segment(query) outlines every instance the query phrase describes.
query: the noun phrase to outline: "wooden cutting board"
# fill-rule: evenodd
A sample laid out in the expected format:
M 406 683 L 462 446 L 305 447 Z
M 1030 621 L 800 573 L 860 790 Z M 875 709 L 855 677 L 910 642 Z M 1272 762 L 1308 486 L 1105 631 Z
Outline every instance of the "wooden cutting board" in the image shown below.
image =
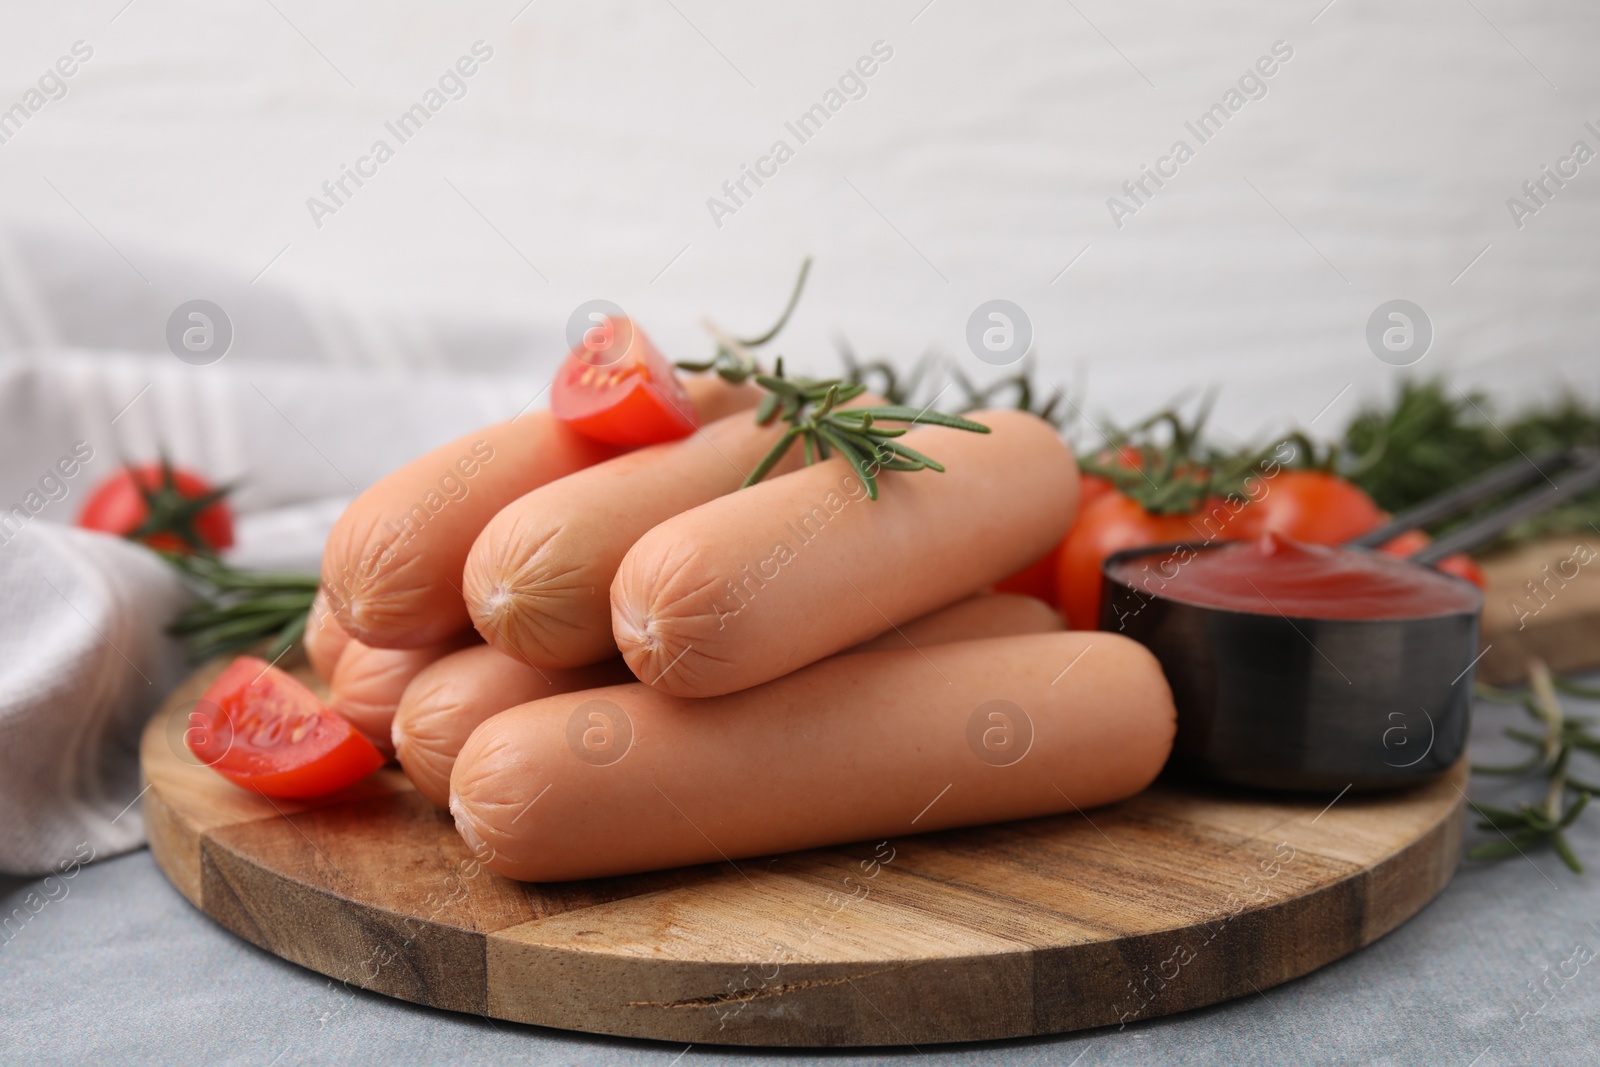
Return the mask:
M 143 736 L 144 808 L 152 852 L 176 888 L 222 926 L 274 954 L 349 984 L 426 1005 L 561 1028 L 682 1042 L 790 1046 L 899 1045 L 1005 1038 L 1128 1023 L 1257 993 L 1349 954 L 1393 929 L 1427 904 L 1448 883 L 1460 856 L 1466 770 L 1402 794 L 1280 797 L 1164 782 L 1128 802 L 1077 814 L 601 881 L 547 885 L 517 884 L 476 867 L 449 820 L 389 768 L 346 792 L 312 802 L 274 801 L 238 789 L 196 762 L 182 742 L 188 712 L 218 666 L 192 676 L 153 719 Z M 335 985 L 328 1011 L 343 1005 Z

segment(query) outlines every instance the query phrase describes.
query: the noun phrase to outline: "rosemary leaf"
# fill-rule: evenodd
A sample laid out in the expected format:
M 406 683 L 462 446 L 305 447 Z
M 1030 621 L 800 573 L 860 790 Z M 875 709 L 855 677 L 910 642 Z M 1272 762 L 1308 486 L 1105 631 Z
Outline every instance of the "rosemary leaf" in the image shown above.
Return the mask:
M 1541 756 L 1536 755 L 1523 763 L 1510 765 L 1486 765 L 1474 764 L 1471 768 L 1472 772 L 1476 773 L 1499 776 L 1513 776 L 1529 773 L 1539 768 L 1543 761 Z
M 292 645 L 303 636 L 309 617 L 309 612 L 297 615 L 284 625 L 273 644 L 267 651 L 266 659 L 270 662 L 274 662 Z
M 786 306 L 778 319 L 770 329 L 756 338 L 742 339 L 740 343 L 748 347 L 759 347 L 771 341 L 785 326 L 796 307 L 805 285 L 812 263 L 812 258 L 808 256 L 803 262 L 797 279 Z
M 1488 861 L 1504 859 L 1523 854 L 1520 845 L 1532 843 L 1524 838 L 1520 842 L 1516 839 L 1508 840 L 1502 839 L 1471 848 L 1466 854 L 1468 859 L 1479 861 Z
M 756 419 L 758 425 L 767 425 L 777 415 L 780 397 L 778 393 L 772 392 L 764 396 L 758 405 Z
M 981 433 L 990 433 L 990 428 L 980 423 L 959 416 L 926 409 L 916 409 L 908 406 L 892 405 L 847 409 L 854 415 L 869 415 L 874 419 L 898 422 L 907 422 L 920 425 L 935 425 Z
M 783 378 L 764 374 L 756 374 L 753 379 L 764 388 L 775 394 L 790 398 L 805 399 L 804 391 L 795 383 Z
M 1588 790 L 1580 790 L 1578 799 L 1567 811 L 1558 822 L 1558 829 L 1565 829 L 1573 824 L 1588 804 L 1591 794 Z M 1571 786 L 1573 782 L 1569 779 L 1566 784 Z
M 757 483 L 782 459 L 792 445 L 799 431 L 792 428 L 783 433 L 773 447 L 742 483 L 741 488 L 748 487 Z
M 1550 836 L 1551 845 L 1566 865 L 1576 874 L 1582 874 L 1584 869 L 1581 863 L 1560 831 L 1554 831 Z
M 252 641 L 274 632 L 300 614 L 304 614 L 304 609 L 298 612 L 282 611 L 275 613 L 245 616 L 208 628 L 204 635 L 211 640 L 223 640 L 236 637 L 249 637 Z
M 878 499 L 878 486 L 871 467 L 876 465 L 874 457 L 859 452 L 856 446 L 847 443 L 848 439 L 826 424 L 818 424 L 816 428 L 816 433 L 845 457 L 865 485 L 870 499 L 874 500 Z
M 1588 700 L 1600 700 L 1600 687 L 1588 686 L 1563 678 L 1553 678 L 1553 683 L 1556 689 L 1565 694 Z
M 918 451 L 898 442 L 885 441 L 881 447 L 892 454 L 917 464 L 924 468 L 933 470 L 941 473 L 945 472 L 945 468 L 935 460 Z

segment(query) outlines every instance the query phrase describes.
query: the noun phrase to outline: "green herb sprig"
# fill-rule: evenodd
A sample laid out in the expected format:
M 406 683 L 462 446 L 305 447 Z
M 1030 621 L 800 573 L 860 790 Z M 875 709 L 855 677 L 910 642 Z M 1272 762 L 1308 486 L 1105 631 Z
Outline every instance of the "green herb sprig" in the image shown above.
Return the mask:
M 863 385 L 892 404 L 903 405 L 910 404 L 932 370 L 936 369 L 939 363 L 938 357 L 931 353 L 923 355 L 912 365 L 911 370 L 902 377 L 899 368 L 885 356 L 862 363 L 848 342 L 841 339 L 836 343 L 845 369 L 843 379 L 850 383 Z
M 1350 422 L 1337 446 L 1334 469 L 1367 491 L 1383 509 L 1396 513 L 1508 461 L 1562 449 L 1600 446 L 1600 407 L 1570 392 L 1556 401 L 1532 405 L 1510 414 L 1499 414 L 1486 393 L 1459 389 L 1441 378 L 1405 381 L 1391 401 L 1364 407 Z M 1563 533 L 1585 532 L 1600 524 L 1600 490 L 1575 498 L 1515 526 L 1474 555 L 1488 555 L 1497 548 Z M 1473 512 L 1431 531 L 1436 535 L 1481 513 Z M 1485 502 L 1484 511 L 1496 505 Z
M 1554 676 L 1541 660 L 1529 661 L 1529 692 L 1523 696 L 1479 684 L 1479 696 L 1502 703 L 1520 703 L 1542 728 L 1538 733 L 1508 727 L 1504 734 L 1533 750 L 1524 762 L 1502 766 L 1473 766 L 1475 773 L 1509 776 L 1542 773 L 1547 784 L 1540 804 L 1521 803 L 1515 810 L 1471 803 L 1481 818 L 1479 829 L 1495 829 L 1505 837 L 1474 848 L 1466 854 L 1472 860 L 1495 860 L 1517 855 L 1527 848 L 1548 844 L 1574 873 L 1582 873 L 1584 868 L 1562 832 L 1574 824 L 1600 787 L 1577 779 L 1570 772 L 1571 759 L 1578 751 L 1600 756 L 1600 737 L 1588 732 L 1593 718 L 1565 715 L 1557 695 L 1558 691 L 1590 699 L 1600 699 L 1600 691 Z M 1576 796 L 1570 804 L 1565 801 L 1569 792 Z
M 892 404 L 853 408 L 837 407 L 867 392 L 865 385 L 838 380 L 786 379 L 780 356 L 774 374 L 754 374 L 754 380 L 769 391 L 757 408 L 757 421 L 764 426 L 779 418 L 790 424 L 774 446 L 744 480 L 744 488 L 759 482 L 788 452 L 797 439 L 802 441 L 807 465 L 827 459 L 835 451 L 844 456 L 864 484 L 871 499 L 877 500 L 879 491 L 876 476 L 879 471 L 946 470 L 939 462 L 896 439 L 908 433 L 907 427 L 879 425 L 883 422 L 936 425 L 979 433 L 990 433 L 989 427 L 956 415 Z
M 190 662 L 199 663 L 221 655 L 243 651 L 271 638 L 266 657 L 274 661 L 302 636 L 319 583 L 317 575 L 244 571 L 224 563 L 199 534 L 195 524 L 201 512 L 225 499 L 235 488 L 229 484 L 194 497 L 185 496 L 177 486 L 176 471 L 163 453 L 160 463 L 160 485 L 150 489 L 132 468 L 128 470 L 146 505 L 147 515 L 139 525 L 123 536 L 154 550 L 178 572 L 198 598 L 167 627 L 168 634 L 184 639 Z
M 273 661 L 302 637 L 320 580 L 316 575 L 246 571 L 231 567 L 213 555 L 164 553 L 169 562 L 187 578 L 199 599 L 180 614 L 167 630 L 171 635 L 185 638 L 189 660 L 198 663 L 222 655 L 240 652 L 270 638 L 272 642 L 264 657 Z
M 1215 498 L 1247 494 L 1249 476 L 1259 473 L 1276 446 L 1249 446 L 1228 451 L 1208 442 L 1205 431 L 1215 396 L 1211 392 L 1201 397 L 1193 415 L 1185 415 L 1181 398 L 1129 428 L 1108 428 L 1103 446 L 1084 450 L 1078 461 L 1082 471 L 1107 479 L 1123 494 L 1152 514 L 1190 514 L 1209 505 Z
M 917 359 L 903 378 L 898 367 L 885 357 L 862 362 L 848 343 L 842 340 L 837 343 L 844 369 L 844 381 L 863 385 L 892 404 L 914 406 L 915 395 L 934 380 L 933 372 L 947 372 L 950 379 L 961 391 L 961 400 L 952 408 L 956 414 L 999 407 L 1006 407 L 1036 415 L 1062 432 L 1067 428 L 1069 413 L 1059 410 L 1065 395 L 1053 388 L 1042 399 L 1034 381 L 1034 368 L 1031 360 L 1025 361 L 1015 373 L 980 386 L 972 382 L 957 366 L 947 365 L 937 354 L 929 353 Z M 936 391 L 930 404 L 938 401 L 944 392 Z
M 771 472 L 798 440 L 803 444 L 806 465 L 828 460 L 834 452 L 844 457 L 864 484 L 871 500 L 879 499 L 877 476 L 880 471 L 946 470 L 939 462 L 897 440 L 908 432 L 908 426 L 880 426 L 880 422 L 935 425 L 977 433 L 990 433 L 989 427 L 959 416 L 897 403 L 846 409 L 839 406 L 868 392 L 865 383 L 839 378 L 818 379 L 786 376 L 781 355 L 776 358 L 772 372 L 764 371 L 753 351 L 774 339 L 793 314 L 810 270 L 811 258 L 805 259 L 788 302 L 776 323 L 760 336 L 744 339 L 730 336 L 709 321 L 705 323 L 718 345 L 710 361 L 677 363 L 679 368 L 697 372 L 713 371 L 733 385 L 753 381 L 767 391 L 756 411 L 757 424 L 767 425 L 778 419 L 790 424 L 773 447 L 744 480 L 741 487 L 753 486 Z
M 678 361 L 675 365 L 680 369 L 698 373 L 711 371 L 733 384 L 743 384 L 760 371 L 752 351 L 772 341 L 782 330 L 792 316 L 804 288 L 812 263 L 811 257 L 807 257 L 803 262 L 786 306 L 773 326 L 763 333 L 751 338 L 738 338 L 727 335 L 708 320 L 704 323 L 718 344 L 712 359 L 704 361 Z

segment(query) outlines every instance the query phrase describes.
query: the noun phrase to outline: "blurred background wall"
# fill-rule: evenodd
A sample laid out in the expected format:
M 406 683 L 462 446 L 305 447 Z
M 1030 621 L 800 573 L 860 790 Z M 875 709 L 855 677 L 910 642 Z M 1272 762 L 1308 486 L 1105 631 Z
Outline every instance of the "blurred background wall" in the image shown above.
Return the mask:
M 154 353 L 188 381 L 286 362 L 308 364 L 307 396 L 326 373 L 360 432 L 323 449 L 360 475 L 317 474 L 336 495 L 420 444 L 404 434 L 405 411 L 353 383 L 424 374 L 499 397 L 501 376 L 541 383 L 565 351 L 564 324 L 579 303 L 605 297 L 630 311 L 675 359 L 706 355 L 702 313 L 744 332 L 762 327 L 780 305 L 803 256 L 817 257 L 811 287 L 781 348 L 794 368 L 832 371 L 841 334 L 865 355 L 943 352 L 978 377 L 994 374 L 967 351 L 967 320 L 980 301 L 1003 297 L 1028 313 L 1041 380 L 1063 384 L 1089 414 L 1131 419 L 1190 388 L 1222 386 L 1215 423 L 1237 439 L 1296 423 L 1328 431 L 1402 374 L 1444 372 L 1507 399 L 1600 385 L 1594 351 L 1600 164 L 1571 162 L 1576 141 L 1600 151 L 1600 7 L 1574 0 L 1525 5 L 1508 0 L 979 3 L 965 0 L 750 5 L 709 0 L 314 3 L 307 0 L 108 0 L 63 5 L 36 0 L 0 12 L 0 110 L 39 95 L 43 104 L 0 131 L 0 350 L 34 362 L 71 351 Z M 179 303 L 214 300 L 231 315 L 235 344 L 223 363 L 192 369 L 166 355 L 165 321 Z M 1380 362 L 1366 342 L 1368 316 L 1395 297 L 1419 304 L 1436 334 L 1427 355 L 1407 371 Z M 435 99 L 439 105 L 403 142 L 386 124 Z M 785 123 L 837 102 L 804 142 Z M 771 175 L 733 198 L 746 165 Z M 1227 120 L 1189 128 L 1219 103 Z M 64 56 L 75 73 L 40 83 Z M 761 163 L 783 139 L 793 158 Z M 382 139 L 393 158 L 362 163 Z M 1182 139 L 1193 157 L 1162 164 Z M 165 433 L 158 405 L 143 425 Z

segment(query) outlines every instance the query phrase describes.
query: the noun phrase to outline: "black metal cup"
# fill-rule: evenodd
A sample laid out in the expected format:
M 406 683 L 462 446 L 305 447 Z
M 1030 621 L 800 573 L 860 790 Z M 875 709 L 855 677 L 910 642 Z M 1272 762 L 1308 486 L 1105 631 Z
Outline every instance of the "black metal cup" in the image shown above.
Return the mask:
M 1160 587 L 1187 554 L 1221 548 L 1221 543 L 1142 547 L 1114 554 L 1104 564 L 1101 629 L 1126 635 L 1152 649 L 1173 691 L 1179 724 L 1170 767 L 1222 782 L 1283 791 L 1376 790 L 1414 785 L 1440 776 L 1457 762 L 1466 748 L 1479 630 L 1481 592 L 1474 610 L 1419 618 L 1383 620 L 1334 620 L 1259 614 L 1188 604 L 1163 596 Z M 1150 565 L 1138 578 L 1123 580 L 1113 576 L 1118 565 L 1142 558 Z

